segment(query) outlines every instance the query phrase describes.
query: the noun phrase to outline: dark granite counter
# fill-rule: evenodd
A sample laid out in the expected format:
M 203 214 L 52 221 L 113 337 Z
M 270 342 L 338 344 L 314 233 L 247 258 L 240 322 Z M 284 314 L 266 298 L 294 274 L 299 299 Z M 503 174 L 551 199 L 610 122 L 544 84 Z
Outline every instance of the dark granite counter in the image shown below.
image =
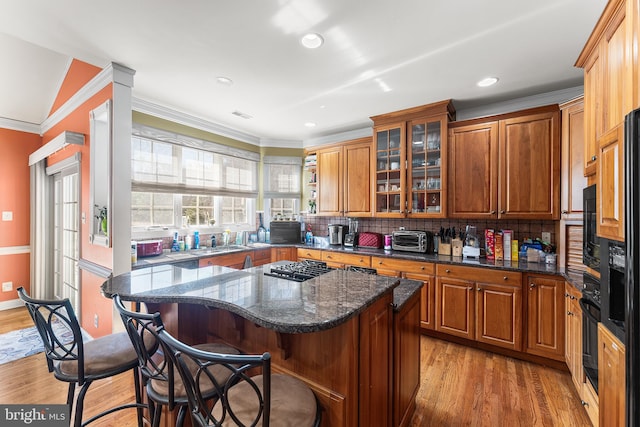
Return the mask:
M 423 285 L 424 284 L 420 281 L 405 279 L 400 279 L 399 285 L 394 288 L 393 295 L 393 305 L 394 311 L 400 311 L 406 302 L 417 292 L 419 292 Z
M 236 314 L 266 328 L 282 333 L 301 333 L 321 331 L 335 327 L 360 313 L 384 294 L 393 290 L 399 283 L 401 279 L 342 270 L 335 270 L 304 282 L 296 282 L 264 275 L 263 268 L 268 269 L 272 264 L 240 270 L 216 266 L 188 269 L 166 264 L 137 270 L 114 277 L 104 282 L 101 289 L 107 298 L 119 293 L 123 300 L 153 303 L 190 303 L 223 309 Z M 399 293 L 406 299 L 420 287 L 415 283 L 406 285 Z

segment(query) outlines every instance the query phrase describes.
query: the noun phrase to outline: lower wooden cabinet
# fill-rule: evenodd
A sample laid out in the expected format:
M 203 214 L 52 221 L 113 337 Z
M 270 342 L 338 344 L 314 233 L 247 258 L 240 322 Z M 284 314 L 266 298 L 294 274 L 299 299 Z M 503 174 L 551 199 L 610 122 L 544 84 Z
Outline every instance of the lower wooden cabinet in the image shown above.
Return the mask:
M 251 251 L 244 251 L 242 252 L 238 252 L 222 255 L 218 255 L 206 258 L 201 258 L 199 261 L 199 267 L 203 267 L 215 265 L 229 267 L 239 269 L 243 269 L 245 262 L 247 256 L 251 257 Z
M 308 260 L 318 260 L 318 261 L 322 259 L 322 250 L 318 249 L 301 248 L 297 248 L 297 258 L 299 261 Z
M 271 248 L 265 248 L 263 249 L 257 249 L 253 251 L 252 256 L 254 266 L 258 266 L 266 264 L 271 262 Z
M 272 247 L 270 250 L 271 262 L 282 261 L 297 261 L 297 249 L 294 247 Z
M 583 392 L 584 377 L 582 355 L 582 325 L 583 321 L 582 316 L 582 310 L 579 303 L 581 296 L 580 291 L 568 283 L 565 283 L 565 360 L 571 373 L 574 384 L 579 395 L 582 396 Z
M 522 291 L 521 274 L 516 272 L 496 271 L 467 267 L 438 265 L 436 269 L 436 316 L 435 327 L 437 331 L 484 343 L 517 351 L 522 351 Z
M 347 266 L 353 266 L 369 268 L 371 265 L 371 257 L 367 255 L 354 254 L 335 252 L 327 251 L 323 251 L 321 257 L 322 261 L 326 262 L 329 267 L 338 268 L 344 268 Z
M 598 341 L 599 345 L 598 358 L 598 386 L 600 426 L 605 427 L 621 427 L 625 426 L 625 346 L 605 327 L 600 323 L 598 326 Z
M 564 280 L 550 276 L 526 275 L 525 285 L 527 289 L 526 294 L 527 336 L 525 349 L 527 353 L 561 361 L 565 360 L 564 338 L 565 328 L 564 323 L 565 319 L 564 310 L 565 306 L 564 297 Z
M 416 398 L 420 385 L 420 339 L 421 295 L 417 293 L 398 310 L 393 312 L 393 427 L 408 426 L 416 406 Z

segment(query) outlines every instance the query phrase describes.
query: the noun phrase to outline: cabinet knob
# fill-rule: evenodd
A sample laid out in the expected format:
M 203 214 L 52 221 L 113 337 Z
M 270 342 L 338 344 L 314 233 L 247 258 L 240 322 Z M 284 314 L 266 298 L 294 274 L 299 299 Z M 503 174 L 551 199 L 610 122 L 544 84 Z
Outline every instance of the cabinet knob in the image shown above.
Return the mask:
M 533 290 L 533 287 L 534 289 L 536 285 L 534 283 L 530 283 L 529 287 L 530 287 L 531 290 Z
M 494 210 L 490 211 L 490 214 L 496 214 L 496 212 L 497 211 Z
M 567 210 L 563 210 L 560 212 L 564 215 L 568 214 L 568 211 Z
M 500 212 L 501 214 L 505 214 L 506 211 L 505 210 L 501 210 Z
M 594 154 L 591 158 L 591 161 L 595 161 L 597 160 L 597 156 L 595 155 Z
M 581 400 L 581 402 L 582 406 L 587 407 L 589 406 L 588 402 L 587 402 L 583 400 Z
M 573 312 L 567 311 L 567 315 L 570 316 L 572 316 L 574 314 L 572 313 Z
M 378 264 L 381 265 L 383 264 L 383 261 L 379 261 Z
M 327 255 L 328 260 L 329 259 L 332 259 L 332 256 L 331 255 Z
M 423 266 L 421 266 L 421 270 L 425 270 L 425 267 Z
M 479 292 L 483 291 L 482 290 L 482 288 L 478 287 L 477 290 Z
M 508 279 L 507 275 L 506 277 L 505 275 L 503 278 L 504 281 L 507 281 Z
M 450 270 L 448 269 L 445 270 L 446 273 L 450 273 Z
M 468 290 L 472 291 L 474 289 L 472 288 L 474 287 L 470 286 L 469 285 Z

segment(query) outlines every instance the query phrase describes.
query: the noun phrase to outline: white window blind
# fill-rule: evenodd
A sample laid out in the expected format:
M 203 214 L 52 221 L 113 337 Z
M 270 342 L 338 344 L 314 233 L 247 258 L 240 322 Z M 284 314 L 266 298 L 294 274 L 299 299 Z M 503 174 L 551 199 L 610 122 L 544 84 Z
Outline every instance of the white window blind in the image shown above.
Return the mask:
M 265 156 L 263 160 L 264 168 L 264 198 L 300 198 L 301 194 L 301 180 L 302 158 L 298 157 L 289 157 Z

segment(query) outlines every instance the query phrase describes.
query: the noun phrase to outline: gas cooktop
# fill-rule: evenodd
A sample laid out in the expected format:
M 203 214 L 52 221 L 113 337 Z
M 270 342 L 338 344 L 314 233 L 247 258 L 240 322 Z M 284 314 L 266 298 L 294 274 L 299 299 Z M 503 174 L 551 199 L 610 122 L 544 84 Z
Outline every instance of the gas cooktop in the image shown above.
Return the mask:
M 273 266 L 271 267 L 269 272 L 264 273 L 265 275 L 296 281 L 301 282 L 318 276 L 334 269 L 329 267 L 325 262 L 306 260 L 305 261 L 295 262 Z

